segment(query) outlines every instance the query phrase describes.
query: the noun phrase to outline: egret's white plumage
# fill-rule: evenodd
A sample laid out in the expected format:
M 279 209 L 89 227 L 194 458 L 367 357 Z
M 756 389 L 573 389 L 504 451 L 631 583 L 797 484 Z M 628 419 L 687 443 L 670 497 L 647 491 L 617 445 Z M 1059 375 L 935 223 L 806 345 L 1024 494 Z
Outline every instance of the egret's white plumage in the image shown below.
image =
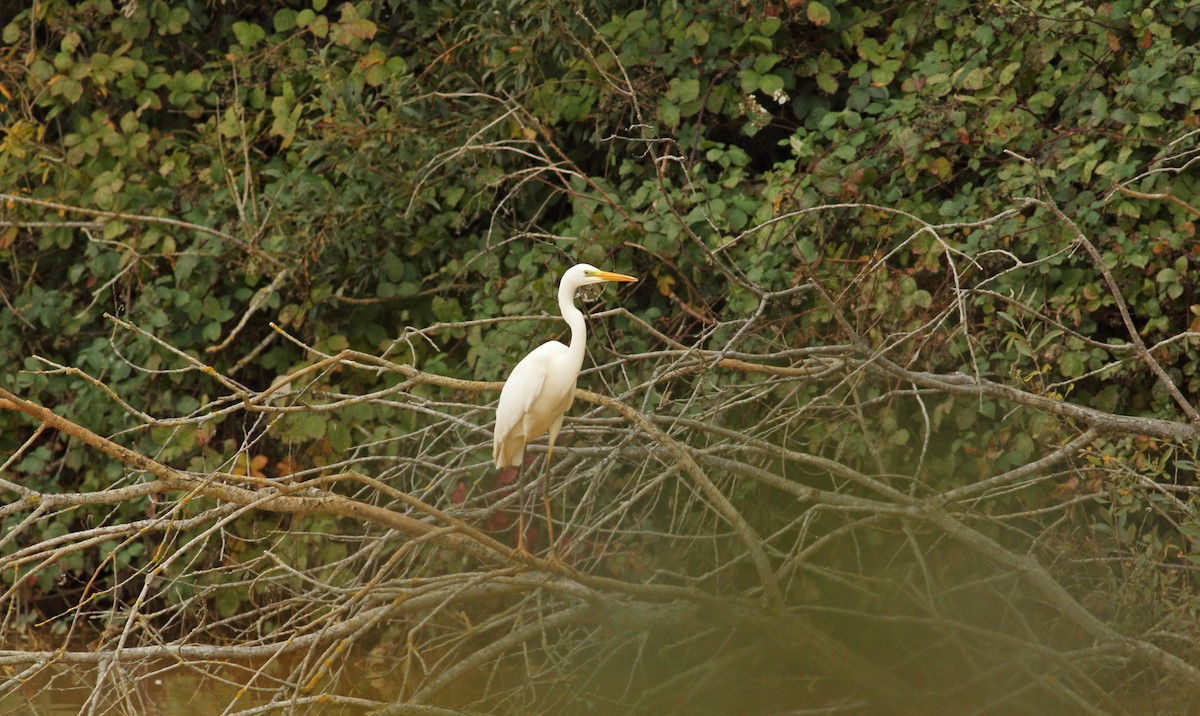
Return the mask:
M 575 397 L 577 379 L 585 356 L 586 326 L 583 315 L 574 305 L 575 291 L 582 286 L 610 281 L 625 282 L 637 281 L 634 277 L 600 270 L 588 264 L 578 264 L 567 270 L 561 279 L 558 296 L 560 310 L 571 331 L 570 345 L 552 340 L 537 347 L 517 364 L 503 387 L 497 409 L 492 456 L 498 469 L 522 464 L 526 444 L 548 432 L 551 452 L 565 414 Z

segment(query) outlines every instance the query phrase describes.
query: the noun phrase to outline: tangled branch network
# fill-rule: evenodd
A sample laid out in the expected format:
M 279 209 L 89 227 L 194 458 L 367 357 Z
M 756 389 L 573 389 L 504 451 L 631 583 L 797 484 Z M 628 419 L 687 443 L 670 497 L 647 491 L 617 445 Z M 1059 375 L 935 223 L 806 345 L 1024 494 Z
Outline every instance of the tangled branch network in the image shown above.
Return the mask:
M 309 356 L 306 366 L 255 390 L 114 315 L 112 349 L 128 341 L 149 341 L 213 397 L 187 416 L 153 417 L 79 368 L 48 364 L 45 371 L 79 377 L 123 407 L 134 426 L 123 434 L 102 437 L 57 411 L 0 388 L 0 407 L 28 415 L 29 435 L 2 465 L 10 468 L 51 432 L 121 467 L 119 480 L 81 492 L 46 493 L 0 477 L 0 516 L 16 523 L 0 540 L 0 572 L 25 576 L 97 551 L 116 580 L 99 589 L 101 571 L 82 577 L 61 610 L 42 622 L 54 644 L 0 651 L 0 695 L 84 678 L 93 712 L 138 712 L 148 684 L 166 669 L 188 669 L 233 686 L 225 713 L 372 711 L 386 714 L 569 711 L 588 703 L 634 713 L 690 713 L 731 683 L 769 676 L 773 689 L 851 710 L 869 702 L 916 714 L 947 704 L 1089 703 L 1120 712 L 1113 683 L 1156 677 L 1200 693 L 1200 677 L 1171 623 L 1124 622 L 1097 604 L 1093 565 L 1065 547 L 1078 544 L 1092 507 L 1115 489 L 1153 495 L 1162 520 L 1190 520 L 1190 492 L 1121 458 L 1134 438 L 1156 440 L 1160 451 L 1182 451 L 1198 436 L 1196 413 L 1157 358 L 1165 344 L 1147 345 L 1122 309 L 1128 340 L 1101 343 L 1111 360 L 1093 371 L 1153 376 L 1179 412 L 1177 418 L 1121 415 L 1069 400 L 1070 379 L 988 372 L 978 354 L 999 339 L 979 334 L 974 299 L 984 295 L 1010 306 L 1016 341 L 1071 330 L 1041 302 L 994 288 L 1001 277 L 1036 270 L 1040 261 L 997 250 L 969 253 L 950 238 L 1025 211 L 1074 226 L 1054 205 L 1030 198 L 1001 215 L 970 224 L 915 224 L 908 238 L 837 284 L 808 264 L 787 287 L 758 286 L 730 256 L 756 228 L 707 255 L 755 304 L 746 317 L 708 321 L 687 344 L 621 307 L 596 316 L 628 326 L 648 349 L 617 355 L 601 334 L 547 473 L 533 472 L 532 489 L 546 491 L 558 540 L 551 546 L 537 529 L 514 535 L 521 493 L 491 468 L 491 396 L 502 385 L 440 375 L 388 357 L 352 350 L 326 354 L 275 327 Z M 346 448 L 307 466 L 292 460 L 270 477 L 250 460 L 306 422 L 356 414 L 386 415 L 392 430 L 351 432 Z M 916 241 L 939 247 L 943 283 L 917 317 L 889 308 L 862 309 L 895 254 Z M 991 420 L 1040 427 L 1020 461 L 999 468 L 942 422 L 965 405 Z M 170 458 L 173 442 L 215 424 L 241 425 L 236 450 L 206 462 Z M 1088 238 L 1077 231 L 1060 252 L 1096 273 L 1121 307 L 1121 291 Z M 3 631 L 17 635 L 29 582 L 5 582 Z M 85 510 L 99 517 L 68 534 L 41 534 L 47 516 Z M 830 329 L 819 343 L 788 334 L 796 316 L 821 313 Z M 395 346 L 464 326 L 500 331 L 507 318 L 409 330 Z M 330 376 L 349 371 L 384 387 L 348 395 L 329 388 Z M 792 213 L 771 223 L 802 227 L 817 216 L 872 208 L 846 205 Z M 964 369 L 946 371 L 938 347 L 959 342 Z M 129 448 L 149 431 L 164 437 L 159 455 Z M 144 519 L 117 520 L 115 506 L 143 504 Z M 526 450 L 540 459 L 547 447 L 534 441 Z

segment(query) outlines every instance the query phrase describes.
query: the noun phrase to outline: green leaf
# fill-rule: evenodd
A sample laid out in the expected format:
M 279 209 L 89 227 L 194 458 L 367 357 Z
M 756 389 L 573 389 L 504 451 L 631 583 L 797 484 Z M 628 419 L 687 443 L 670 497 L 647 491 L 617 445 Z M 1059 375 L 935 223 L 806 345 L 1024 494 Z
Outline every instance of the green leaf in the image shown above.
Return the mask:
M 1126 125 L 1135 124 L 1138 120 L 1138 115 L 1131 110 L 1125 107 L 1119 107 L 1111 111 L 1110 115 L 1112 119 Z
M 1081 376 L 1085 370 L 1085 355 L 1077 352 L 1067 352 L 1060 357 L 1059 364 L 1060 370 L 1063 376 L 1067 378 L 1073 378 Z
M 121 56 L 113 59 L 109 66 L 110 70 L 118 75 L 127 73 L 133 70 L 138 65 L 132 58 Z
M 708 43 L 710 36 L 707 25 L 708 24 L 696 21 L 690 24 L 685 32 L 685 37 L 692 37 L 697 46 L 702 46 Z
M 286 435 L 294 440 L 305 441 L 319 439 L 325 435 L 327 421 L 324 414 L 316 412 L 289 413 L 286 420 L 285 431 Z
M 944 73 L 935 73 L 928 75 L 925 79 L 925 90 L 934 96 L 941 96 L 948 93 L 951 89 L 951 84 L 949 75 Z
M 295 10 L 285 8 L 277 11 L 273 18 L 273 26 L 277 32 L 289 32 L 296 26 L 298 14 Z
M 1056 97 L 1054 93 L 1048 91 L 1042 90 L 1031 96 L 1028 100 L 1028 104 L 1031 110 L 1035 112 L 1044 112 L 1054 105 L 1056 101 Z
M 375 87 L 383 84 L 389 79 L 390 73 L 385 65 L 373 65 L 365 71 L 363 76 L 368 85 Z
M 1158 114 L 1150 112 L 1138 113 L 1137 120 L 1137 125 L 1145 127 L 1158 127 L 1165 124 L 1165 120 Z
M 182 33 L 184 27 L 190 18 L 190 14 L 186 7 L 174 7 L 168 13 L 167 19 L 162 29 L 166 34 L 171 35 Z
M 965 89 L 974 91 L 980 89 L 985 85 L 987 78 L 987 74 L 980 68 L 974 68 L 965 74 L 961 80 L 961 86 Z
M 758 90 L 761 82 L 761 76 L 756 72 L 749 69 L 740 71 L 739 75 L 741 91 L 746 94 L 750 94 Z
M 663 124 L 668 129 L 673 129 L 679 126 L 680 120 L 680 110 L 678 105 L 668 102 L 664 102 L 659 106 L 658 113 L 659 117 Z
M 768 75 L 764 75 L 760 78 L 759 89 L 763 92 L 774 97 L 783 92 L 784 86 L 783 79 L 777 75 L 772 74 Z
M 1001 71 L 998 78 L 998 82 L 1001 86 L 1010 84 L 1022 66 L 1019 62 L 1009 62 Z
M 351 447 L 352 441 L 352 435 L 349 429 L 343 422 L 335 420 L 330 420 L 327 425 L 326 434 L 331 448 L 338 453 L 344 453 Z
M 696 79 L 687 79 L 685 80 L 673 79 L 668 88 L 667 94 L 668 98 L 674 99 L 679 103 L 684 103 L 694 101 L 699 97 L 700 89 L 699 81 Z
M 806 15 L 809 21 L 818 26 L 823 26 L 828 24 L 831 20 L 831 14 L 828 8 L 821 3 L 815 0 L 811 0 L 807 3 L 806 10 Z
M 250 48 L 266 37 L 265 31 L 257 24 L 240 21 L 234 23 L 232 27 L 235 36 L 239 44 L 244 48 Z
M 77 80 L 63 75 L 59 75 L 50 87 L 52 95 L 60 96 L 67 100 L 69 103 L 73 104 L 79 101 L 82 95 L 83 89 L 82 84 Z
M 432 299 L 431 306 L 434 315 L 439 321 L 446 322 L 453 322 L 460 321 L 465 317 L 460 302 L 455 298 L 448 298 L 440 296 L 436 296 Z
M 244 591 L 238 588 L 223 588 L 218 590 L 214 602 L 217 610 L 222 616 L 227 618 L 232 617 L 237 614 L 243 601 Z

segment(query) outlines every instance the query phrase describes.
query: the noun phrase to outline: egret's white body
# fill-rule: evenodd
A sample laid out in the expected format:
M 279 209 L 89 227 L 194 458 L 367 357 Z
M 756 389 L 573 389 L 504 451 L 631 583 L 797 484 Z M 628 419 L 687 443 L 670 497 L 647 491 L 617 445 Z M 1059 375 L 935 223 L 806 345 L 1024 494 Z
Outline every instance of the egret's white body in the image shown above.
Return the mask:
M 560 311 L 570 328 L 571 336 L 569 346 L 554 340 L 544 343 L 533 350 L 516 365 L 503 387 L 497 409 L 493 448 L 493 458 L 497 468 L 520 466 L 523 460 L 526 444 L 548 432 L 551 453 L 565 414 L 575 398 L 577 378 L 583 364 L 587 331 L 583 314 L 574 305 L 575 291 L 582 286 L 610 281 L 627 282 L 637 281 L 634 277 L 603 271 L 586 264 L 578 264 L 567 270 L 561 279 L 558 296 Z

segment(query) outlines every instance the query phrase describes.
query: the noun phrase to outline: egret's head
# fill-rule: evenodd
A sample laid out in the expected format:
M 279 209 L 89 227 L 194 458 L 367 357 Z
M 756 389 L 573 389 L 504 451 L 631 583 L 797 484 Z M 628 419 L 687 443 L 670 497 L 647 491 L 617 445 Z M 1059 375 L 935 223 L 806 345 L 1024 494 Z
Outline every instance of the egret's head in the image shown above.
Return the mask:
M 601 270 L 588 264 L 578 264 L 565 271 L 560 285 L 565 287 L 569 286 L 573 288 L 605 282 L 633 282 L 638 280 L 632 276 Z

